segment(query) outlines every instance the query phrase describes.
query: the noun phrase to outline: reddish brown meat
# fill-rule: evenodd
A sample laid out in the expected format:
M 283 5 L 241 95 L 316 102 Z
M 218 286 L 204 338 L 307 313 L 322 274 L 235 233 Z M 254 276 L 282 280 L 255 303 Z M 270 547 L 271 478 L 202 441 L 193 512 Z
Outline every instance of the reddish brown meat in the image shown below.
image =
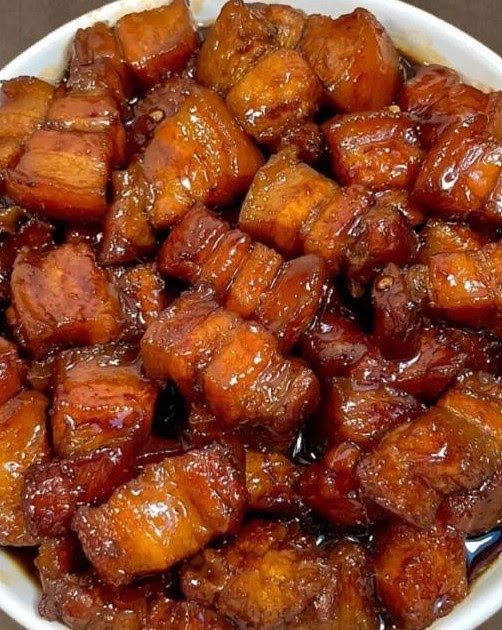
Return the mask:
M 27 370 L 27 365 L 19 356 L 15 345 L 11 343 L 4 338 L 0 336 L 0 405 L 4 404 L 22 388 L 25 382 Z
M 302 502 L 294 485 L 300 474 L 300 469 L 296 466 L 286 457 L 280 453 L 272 452 L 264 453 L 248 450 L 246 454 L 246 485 L 249 496 L 249 509 L 261 512 L 265 511 L 274 514 L 286 514 L 293 515 L 297 513 Z

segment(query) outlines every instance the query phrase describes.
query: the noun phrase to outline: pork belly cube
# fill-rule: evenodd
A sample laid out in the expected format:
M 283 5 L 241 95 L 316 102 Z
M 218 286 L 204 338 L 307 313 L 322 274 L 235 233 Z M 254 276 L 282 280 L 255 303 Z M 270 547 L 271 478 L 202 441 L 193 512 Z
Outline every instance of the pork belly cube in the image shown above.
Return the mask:
M 165 291 L 165 286 L 164 282 L 158 273 L 154 263 L 146 263 L 141 265 L 126 268 L 122 267 L 113 269 L 109 275 L 118 290 L 125 321 L 124 327 L 120 340 L 136 341 L 145 331 L 148 325 L 159 318 L 160 314 L 168 304 L 169 299 Z
M 245 192 L 263 161 L 261 154 L 228 111 L 223 101 L 215 94 L 203 88 L 195 87 L 185 100 L 177 113 L 160 124 L 142 159 L 142 166 L 147 179 L 153 187 L 154 199 L 150 212 L 150 218 L 154 226 L 159 229 L 168 227 L 180 220 L 197 201 L 212 206 L 226 206 Z
M 297 429 L 299 425 L 315 411 L 319 400 L 319 384 L 311 371 L 302 361 L 295 359 L 287 360 L 279 353 L 276 341 L 273 336 L 262 328 L 252 323 L 242 323 L 227 342 L 214 357 L 203 374 L 202 385 L 205 397 L 213 413 L 225 424 L 231 427 L 242 424 L 255 423 L 263 424 L 279 435 L 289 435 Z
M 319 308 L 323 295 L 326 276 L 324 263 L 318 256 L 311 255 L 299 257 L 283 264 L 269 289 L 266 293 L 256 311 L 256 319 L 278 338 L 280 351 L 286 352 L 294 346 L 313 320 Z
M 278 30 L 273 24 L 263 17 L 263 11 L 254 8 L 252 4 L 246 4 L 240 0 L 229 0 L 223 7 L 220 13 L 210 30 L 202 46 L 198 57 L 195 77 L 198 83 L 211 88 L 223 96 L 238 82 L 260 57 L 278 47 Z
M 287 129 L 296 127 L 301 123 L 312 118 L 319 106 L 322 94 L 321 84 L 312 69 L 296 50 L 281 48 L 262 57 L 232 88 L 227 94 L 226 103 L 229 110 L 240 123 L 245 131 L 260 143 L 272 142 L 281 137 Z
M 351 232 L 352 242 L 346 249 L 345 258 L 345 268 L 351 294 L 355 297 L 361 297 L 366 287 L 383 268 L 390 263 L 402 267 L 414 260 L 418 247 L 418 238 L 407 219 L 397 210 L 393 208 L 377 205 L 369 210 Z
M 72 519 L 80 505 L 97 505 L 107 500 L 111 495 L 115 488 L 128 481 L 133 476 L 135 453 L 129 445 L 120 446 L 99 448 L 90 452 L 65 459 L 57 459 L 50 462 L 32 465 L 26 473 L 23 494 L 23 505 L 25 517 L 29 531 L 37 539 L 63 535 L 69 530 Z
M 352 441 L 364 450 L 371 450 L 389 430 L 418 416 L 425 408 L 412 396 L 404 392 L 385 385 L 379 385 L 373 388 L 355 383 L 350 378 L 333 378 L 329 383 L 323 415 L 323 429 L 330 444 L 336 444 L 343 441 Z
M 3 187 L 4 170 L 14 166 L 17 159 L 21 153 L 24 144 L 35 130 L 43 123 L 54 92 L 53 86 L 38 79 L 27 77 L 21 77 L 3 81 L 0 90 L 0 193 Z
M 67 86 L 72 90 L 90 91 L 99 90 L 107 92 L 113 96 L 119 106 L 124 109 L 128 98 L 132 95 L 133 87 L 129 69 L 123 58 L 121 48 L 113 28 L 102 22 L 98 22 L 87 28 L 78 30 L 75 36 L 69 70 Z
M 431 147 L 438 139 L 448 126 L 457 123 L 474 114 L 485 113 L 491 119 L 489 103 L 490 95 L 462 82 L 458 73 L 450 68 L 434 64 L 420 66 L 414 76 L 403 84 L 399 99 L 399 104 L 402 109 L 410 113 L 419 123 L 419 133 L 424 146 Z
M 107 582 L 116 585 L 128 583 L 137 576 L 166 570 L 179 561 L 199 551 L 216 537 L 236 531 L 240 524 L 247 498 L 243 468 L 230 448 L 215 444 L 199 450 L 195 450 L 147 467 L 141 475 L 115 491 L 109 501 L 96 508 L 80 507 L 74 520 L 74 526 L 88 558 Z
M 156 244 L 154 232 L 148 220 L 147 212 L 150 190 L 139 164 L 133 163 L 127 170 L 115 172 L 112 177 L 114 200 L 107 212 L 104 220 L 103 237 L 99 258 L 101 263 L 107 265 L 122 264 L 132 262 L 153 251 Z
M 16 346 L 3 337 L 0 337 L 0 405 L 4 404 L 22 388 L 25 382 L 27 371 L 27 365 L 19 356 Z
M 477 426 L 470 414 L 459 415 L 441 407 L 435 407 L 426 414 L 408 425 L 400 426 L 388 433 L 374 451 L 367 455 L 359 464 L 358 473 L 365 496 L 412 524 L 422 527 L 431 527 L 443 498 L 458 491 L 476 489 L 492 476 L 500 463 L 500 448 L 487 427 Z
M 201 276 L 202 270 L 206 262 L 212 255 L 223 235 L 227 233 L 230 228 L 229 224 L 219 218 L 200 204 L 196 204 L 187 213 L 173 228 L 159 250 L 158 265 L 160 272 L 165 275 L 176 277 L 192 284 L 197 284 Z
M 106 190 L 112 159 L 112 148 L 106 134 L 71 131 L 66 132 L 43 129 L 35 132 L 27 144 L 25 151 L 15 167 L 7 172 L 6 186 L 9 197 L 24 207 L 41 215 L 56 219 L 72 221 L 91 221 L 100 219 L 106 211 Z
M 111 146 L 114 165 L 119 165 L 125 160 L 126 142 L 126 135 L 121 120 L 120 111 L 115 100 L 111 95 L 101 92 L 77 92 L 73 91 L 55 98 L 49 108 L 44 128 L 60 131 L 72 131 L 92 133 L 101 133 L 106 135 Z
M 336 178 L 343 184 L 360 184 L 375 190 L 382 190 L 394 188 L 410 188 L 414 184 L 423 156 L 416 130 L 416 125 L 407 114 L 392 111 L 390 108 L 385 110 L 336 116 L 322 125 L 330 153 L 331 170 Z
M 485 328 L 502 337 L 502 243 L 487 244 L 482 250 L 437 254 L 430 258 L 428 264 L 428 287 L 430 306 L 435 313 L 453 322 L 476 328 Z
M 257 2 L 246 5 L 256 13 L 262 15 L 265 19 L 276 27 L 277 31 L 276 38 L 280 47 L 287 48 L 296 48 L 300 40 L 306 19 L 305 12 L 287 5 L 275 4 L 270 4 Z
M 78 542 L 74 533 L 68 533 L 60 537 L 44 539 L 40 543 L 37 556 L 34 563 L 38 570 L 43 589 L 47 588 L 51 581 L 60 578 L 74 570 L 79 560 Z
M 60 246 L 48 252 L 26 251 L 21 252 L 15 262 L 11 281 L 13 302 L 7 313 L 8 321 L 18 329 L 20 337 L 24 339 L 29 350 L 37 356 L 41 356 L 54 347 L 105 343 L 117 337 L 122 327 L 122 316 L 117 293 L 107 281 L 104 272 L 96 266 L 94 256 L 89 246 L 84 244 Z
M 150 433 L 157 393 L 156 385 L 141 375 L 136 361 L 137 349 L 123 345 L 103 347 L 98 346 L 64 351 L 57 358 L 55 368 L 54 400 L 52 414 L 52 427 L 54 447 L 60 457 L 70 457 L 91 451 L 100 447 L 128 443 L 142 444 Z
M 335 19 L 320 15 L 308 16 L 300 44 L 300 50 L 307 61 L 313 68 L 323 83 L 331 105 L 342 112 L 350 112 L 379 109 L 390 104 L 393 100 L 400 83 L 399 68 L 399 57 L 392 41 L 384 28 L 371 13 L 364 9 L 359 8 L 351 13 Z
M 500 143 L 490 139 L 486 139 L 480 131 L 480 119 L 473 117 L 451 127 L 443 134 L 440 139 L 430 150 L 420 169 L 415 185 L 414 194 L 418 201 L 431 209 L 434 214 L 443 218 L 453 218 L 459 220 L 472 219 L 483 225 L 496 227 L 502 225 L 502 201 L 499 194 L 495 194 L 491 204 L 487 204 L 493 192 L 499 190 L 502 164 L 502 147 Z
M 423 530 L 404 523 L 392 522 L 376 535 L 375 573 L 378 592 L 393 621 L 401 627 L 412 630 L 420 630 L 427 627 L 435 620 L 448 614 L 454 606 L 466 597 L 468 588 L 466 569 L 466 555 L 463 536 L 450 528 L 434 527 L 429 530 Z
M 132 70 L 134 74 L 143 86 L 149 87 L 156 83 L 165 75 L 170 72 L 178 72 L 183 70 L 189 58 L 198 47 L 198 38 L 195 26 L 186 0 L 174 0 L 169 4 L 158 8 L 125 15 L 116 23 L 116 35 L 122 49 L 125 60 Z
M 179 601 L 171 600 L 165 597 L 160 597 L 153 602 L 148 614 L 146 623 L 146 627 L 158 630 L 231 630 L 232 627 L 229 622 L 212 610 L 192 601 L 185 600 Z
M 258 171 L 250 187 L 242 207 L 239 218 L 239 226 L 254 237 L 275 248 L 281 253 L 290 257 L 303 253 L 304 236 L 302 228 L 312 214 L 314 218 L 319 210 L 337 191 L 336 184 L 299 160 L 294 150 L 286 149 L 280 153 L 271 157 L 265 166 Z
M 419 227 L 425 223 L 427 216 L 426 211 L 407 190 L 399 189 L 388 189 L 390 190 L 379 191 L 375 193 L 374 198 L 375 205 L 392 208 L 402 213 L 413 227 Z
M 300 468 L 294 464 L 285 456 L 277 452 L 269 452 L 265 453 L 257 451 L 246 450 L 246 485 L 249 496 L 249 509 L 264 512 L 293 515 L 299 512 L 301 501 L 295 486 L 296 482 L 300 474 Z
M 280 137 L 269 143 L 267 146 L 271 153 L 278 153 L 287 147 L 291 147 L 296 150 L 300 159 L 304 162 L 310 165 L 314 165 L 318 163 L 324 155 L 326 151 L 326 144 L 324 134 L 320 126 L 314 122 L 306 122 L 298 126 L 287 128 Z
M 361 547 L 348 543 L 341 543 L 325 553 L 315 548 L 314 538 L 302 534 L 297 522 L 274 522 L 252 521 L 239 534 L 235 540 L 227 543 L 217 550 L 206 550 L 182 570 L 181 579 L 182 590 L 188 598 L 215 609 L 235 623 L 250 628 L 269 628 L 283 626 L 294 628 L 315 627 L 331 627 L 337 630 L 347 627 L 348 619 L 356 622 L 358 627 L 368 629 L 377 628 L 374 608 L 371 581 L 368 577 L 370 562 Z
M 31 465 L 47 461 L 50 451 L 46 430 L 46 410 L 48 402 L 44 395 L 34 391 L 23 391 L 0 407 L 1 464 L 0 471 L 0 545 L 27 546 L 36 544 L 37 540 L 28 529 L 22 507 L 22 493 L 25 473 Z
M 374 314 L 373 327 L 373 334 L 376 342 L 383 355 L 391 359 L 407 359 L 416 354 L 421 342 L 420 337 L 423 326 L 423 319 L 421 310 L 417 304 L 415 294 L 406 271 L 402 270 L 398 265 L 391 262 L 376 276 L 372 289 L 372 301 Z
M 481 232 L 477 232 L 466 225 L 457 223 L 444 221 L 439 219 L 430 219 L 423 228 L 420 233 L 420 247 L 417 259 L 417 262 L 425 264 L 429 261 L 430 257 L 440 253 L 450 253 L 474 250 L 478 250 L 488 243 L 487 235 Z
M 372 522 L 372 517 L 376 516 L 377 508 L 366 503 L 360 495 L 360 483 L 357 476 L 357 464 L 361 457 L 362 452 L 358 446 L 349 442 L 342 442 L 328 450 L 321 460 L 307 467 L 302 473 L 298 483 L 299 493 L 306 505 L 332 523 L 341 526 L 364 526 Z

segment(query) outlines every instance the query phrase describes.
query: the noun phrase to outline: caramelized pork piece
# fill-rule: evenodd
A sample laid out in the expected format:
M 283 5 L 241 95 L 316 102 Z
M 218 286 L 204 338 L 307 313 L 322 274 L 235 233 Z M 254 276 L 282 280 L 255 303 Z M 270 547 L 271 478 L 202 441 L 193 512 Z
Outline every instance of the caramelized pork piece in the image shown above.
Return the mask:
M 23 391 L 0 406 L 1 463 L 0 468 L 0 543 L 4 545 L 23 546 L 36 544 L 37 540 L 28 530 L 22 507 L 22 493 L 25 472 L 33 464 L 41 463 L 49 459 L 49 446 L 46 431 L 46 408 L 49 402 L 42 394 L 32 391 Z
M 445 499 L 438 510 L 438 521 L 454 528 L 459 531 L 469 535 L 475 535 L 484 533 L 502 525 L 502 464 L 490 479 L 481 485 L 479 489 L 452 494 Z
M 189 58 L 198 46 L 198 37 L 186 0 L 173 0 L 170 4 L 157 8 L 136 13 L 130 13 L 121 18 L 116 24 L 116 35 L 124 55 L 124 59 L 142 85 L 148 87 L 156 83 L 169 72 L 178 72 L 183 70 Z
M 395 188 L 412 188 L 423 157 L 416 129 L 416 125 L 408 114 L 394 111 L 390 108 L 375 112 L 359 113 L 336 116 L 325 123 L 323 128 L 331 156 L 331 169 L 335 177 L 343 184 L 360 184 L 375 190 L 383 190 Z
M 324 134 L 321 128 L 318 124 L 312 122 L 308 122 L 299 126 L 290 128 L 285 130 L 281 137 L 268 144 L 269 150 L 273 153 L 278 153 L 287 147 L 291 147 L 297 152 L 300 159 L 304 162 L 310 165 L 314 165 L 319 162 L 325 153 L 326 149 L 326 144 Z
M 263 56 L 232 88 L 227 94 L 226 103 L 229 110 L 240 123 L 244 130 L 259 143 L 269 143 L 278 140 L 287 129 L 295 128 L 312 118 L 319 106 L 322 93 L 321 84 L 312 69 L 298 52 L 292 49 L 282 48 Z
M 279 46 L 286 48 L 296 48 L 300 40 L 306 19 L 305 12 L 287 5 L 262 3 L 261 2 L 247 3 L 247 7 L 252 9 L 256 13 L 261 14 L 265 19 L 276 27 L 277 31 L 276 35 Z
M 399 103 L 402 109 L 410 113 L 419 123 L 420 135 L 425 147 L 429 147 L 438 139 L 448 126 L 457 123 L 474 114 L 484 113 L 488 117 L 487 124 L 490 128 L 494 116 L 490 110 L 490 105 L 493 99 L 490 95 L 462 82 L 458 73 L 447 67 L 436 65 L 423 65 L 418 68 L 415 76 L 403 84 L 400 96 Z
M 500 193 L 502 185 L 502 145 L 497 141 L 485 138 L 480 129 L 480 118 L 465 118 L 462 123 L 450 127 L 432 147 L 422 165 L 415 184 L 414 195 L 419 202 L 430 208 L 433 213 L 443 218 L 453 218 L 459 220 L 473 220 L 484 226 L 500 227 L 502 223 L 502 198 Z
M 240 524 L 247 498 L 243 468 L 230 448 L 215 444 L 148 466 L 141 475 L 115 491 L 108 502 L 97 508 L 81 507 L 74 520 L 74 526 L 87 556 L 107 582 L 116 585 L 128 583 L 137 576 L 166 570 L 177 562 L 201 550 L 215 537 L 236 531 Z
M 26 472 L 23 493 L 23 507 L 28 529 L 35 539 L 58 536 L 66 533 L 77 510 L 82 505 L 98 505 L 108 499 L 116 487 L 120 486 L 131 478 L 134 470 L 134 450 L 128 445 L 100 448 L 81 455 L 33 465 Z
M 298 511 L 302 502 L 295 488 L 295 484 L 300 474 L 300 469 L 282 454 L 275 452 L 264 453 L 256 451 L 246 450 L 246 485 L 249 495 L 249 509 L 274 513 L 295 515 Z
M 26 77 L 17 78 L 3 81 L 0 90 L 0 192 L 3 192 L 4 170 L 14 166 L 22 150 L 23 146 L 37 128 L 43 123 L 54 92 L 53 86 L 38 79 Z
M 451 395 L 447 395 L 437 406 L 410 424 L 399 427 L 388 433 L 376 449 L 361 461 L 358 472 L 365 495 L 408 522 L 424 527 L 431 526 L 443 498 L 460 491 L 469 491 L 477 489 L 494 475 L 500 466 L 500 420 L 502 416 L 502 408 L 500 402 L 502 384 L 493 377 L 487 375 L 460 382 Z
M 351 241 L 345 251 L 345 269 L 351 294 L 355 297 L 359 297 L 363 295 L 365 288 L 383 268 L 390 263 L 400 266 L 413 262 L 418 246 L 418 238 L 407 218 L 398 209 L 379 204 L 374 206 L 368 211 L 351 231 Z
M 81 92 L 73 91 L 55 98 L 49 108 L 45 124 L 45 128 L 58 131 L 70 131 L 105 134 L 110 145 L 113 158 L 114 166 L 120 165 L 125 159 L 126 141 L 125 131 L 121 121 L 119 106 L 111 95 L 101 92 Z
M 447 615 L 467 594 L 467 582 L 465 550 L 463 537 L 454 530 L 437 526 L 429 530 L 422 530 L 403 523 L 393 522 L 377 534 L 376 541 L 377 554 L 375 560 L 376 585 L 380 596 L 395 623 L 404 629 L 419 630 L 427 627 L 436 619 Z
M 57 131 L 46 129 L 35 132 L 28 142 L 24 152 L 16 166 L 6 173 L 6 187 L 9 197 L 24 207 L 41 215 L 57 219 L 73 221 L 90 221 L 100 219 L 106 211 L 106 189 L 113 156 L 113 147 L 109 142 L 107 134 L 100 132 L 92 133 L 76 131 Z
M 100 447 L 131 443 L 141 444 L 150 433 L 157 393 L 156 385 L 141 375 L 138 365 L 134 363 L 137 352 L 133 347 L 122 345 L 118 346 L 97 346 L 65 351 L 58 356 L 55 366 L 54 400 L 52 414 L 52 426 L 54 447 L 59 456 L 66 458 L 88 452 Z
M 292 347 L 311 322 L 320 304 L 325 277 L 324 264 L 318 256 L 306 256 L 284 263 L 281 257 L 270 248 L 255 242 L 238 229 L 230 229 L 229 225 L 202 207 L 195 205 L 178 225 L 174 227 L 159 253 L 159 268 L 164 274 L 176 276 L 197 286 L 210 286 L 214 291 L 216 296 L 228 308 L 245 318 L 254 318 L 278 337 L 281 350 L 286 351 Z
M 164 290 L 166 285 L 158 273 L 155 264 L 150 263 L 126 268 L 122 267 L 113 269 L 109 275 L 118 290 L 123 312 L 125 319 L 125 325 L 121 336 L 122 340 L 135 341 L 144 333 L 148 325 L 157 319 L 164 308 L 168 305 L 169 299 Z
M 321 460 L 308 466 L 302 473 L 298 483 L 299 492 L 306 505 L 329 521 L 340 526 L 361 526 L 368 525 L 378 513 L 376 507 L 366 503 L 360 495 L 360 483 L 357 477 L 357 464 L 361 457 L 362 452 L 358 446 L 349 442 L 342 442 L 327 451 Z
M 103 91 L 111 95 L 121 108 L 125 108 L 126 102 L 132 93 L 132 83 L 129 70 L 123 58 L 121 49 L 113 28 L 102 22 L 98 22 L 90 27 L 78 30 L 73 43 L 73 49 L 69 67 L 67 86 L 70 90 L 85 91 Z
M 4 404 L 22 388 L 26 378 L 27 370 L 27 364 L 19 357 L 16 346 L 4 338 L 0 336 L 0 405 Z
M 364 450 L 371 450 L 389 430 L 418 416 L 425 408 L 411 395 L 383 384 L 379 384 L 373 387 L 355 382 L 348 378 L 334 378 L 329 381 L 322 417 L 323 433 L 327 438 L 330 444 L 346 441 L 352 441 Z
M 156 243 L 154 233 L 147 217 L 147 210 L 149 203 L 150 189 L 138 164 L 134 163 L 125 171 L 118 171 L 113 174 L 112 180 L 115 200 L 107 212 L 104 223 L 103 241 L 99 258 L 100 262 L 106 265 L 129 263 L 153 251 Z
M 377 192 L 376 191 L 374 198 L 376 206 L 388 207 L 397 210 L 407 218 L 410 224 L 414 227 L 418 227 L 425 223 L 427 216 L 426 211 L 407 190 L 399 189 L 391 189 Z
M 164 597 L 160 597 L 153 602 L 147 618 L 145 629 L 148 630 L 230 630 L 233 626 L 222 617 L 215 612 L 195 602 L 186 600 L 176 601 Z
M 43 589 L 49 585 L 50 581 L 60 578 L 74 570 L 80 559 L 79 556 L 78 541 L 73 533 L 66 533 L 65 535 L 55 538 L 49 538 L 42 540 L 39 546 L 37 558 L 35 560 L 35 565 L 38 570 Z
M 369 562 L 363 550 L 355 544 L 341 543 L 325 553 L 316 548 L 312 537 L 302 534 L 297 523 L 252 521 L 243 529 L 235 540 L 227 543 L 217 550 L 206 550 L 182 570 L 182 589 L 186 596 L 204 605 L 211 606 L 237 624 L 250 628 L 266 628 L 285 627 L 298 629 L 307 627 L 339 629 L 350 627 L 369 629 L 378 627 L 372 600 L 372 584 L 368 576 Z M 354 620 L 347 626 L 348 619 Z
M 158 127 L 142 158 L 141 164 L 147 180 L 153 187 L 154 201 L 149 211 L 151 221 L 156 228 L 166 228 L 180 220 L 195 202 L 200 202 L 212 206 L 223 206 L 229 204 L 246 190 L 263 161 L 261 154 L 244 133 L 226 108 L 224 103 L 215 93 L 195 85 L 174 116 L 163 121 Z
M 211 88 L 223 96 L 238 82 L 261 56 L 279 47 L 279 37 L 278 29 L 264 17 L 263 11 L 252 4 L 246 4 L 240 0 L 229 0 L 223 7 L 220 13 L 210 30 L 203 44 L 197 61 L 196 80 L 203 85 Z
M 39 357 L 51 349 L 62 346 L 82 345 L 107 342 L 117 337 L 122 327 L 122 316 L 117 293 L 106 279 L 104 272 L 97 267 L 91 248 L 84 244 L 66 244 L 48 252 L 22 251 L 16 259 L 11 281 L 13 302 L 7 311 L 7 318 L 14 331 L 31 352 Z
M 342 112 L 349 112 L 379 109 L 391 103 L 399 86 L 399 57 L 392 41 L 383 27 L 369 11 L 359 8 L 351 13 L 335 19 L 320 15 L 311 15 L 307 18 L 300 44 L 300 50 L 322 81 L 331 105 Z
M 430 257 L 440 253 L 450 253 L 474 250 L 478 250 L 488 243 L 488 239 L 486 234 L 475 231 L 466 225 L 457 223 L 443 221 L 438 219 L 430 219 L 420 233 L 420 247 L 417 262 L 425 264 L 429 261 Z

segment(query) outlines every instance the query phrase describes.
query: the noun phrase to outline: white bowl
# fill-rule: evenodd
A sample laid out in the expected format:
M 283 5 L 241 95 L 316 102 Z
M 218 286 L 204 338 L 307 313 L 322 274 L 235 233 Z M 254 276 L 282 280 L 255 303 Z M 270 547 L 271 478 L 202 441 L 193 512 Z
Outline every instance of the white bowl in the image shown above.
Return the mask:
M 423 61 L 445 64 L 459 71 L 470 83 L 489 89 L 502 89 L 502 58 L 474 39 L 451 25 L 421 10 L 396 0 L 271 0 L 276 3 L 293 5 L 310 13 L 318 12 L 335 16 L 351 11 L 358 6 L 363 6 L 373 12 L 388 30 L 398 47 Z M 58 81 L 65 66 L 69 44 L 78 28 L 90 26 L 97 21 L 114 22 L 124 14 L 165 4 L 167 0 L 118 0 L 72 21 L 54 31 L 24 52 L 0 71 L 0 80 L 21 75 L 34 75 L 50 81 Z M 0 550 L 0 608 L 29 630 L 50 630 L 63 629 L 63 625 L 42 620 L 37 613 L 39 590 L 35 584 L 9 555 Z M 474 583 L 469 596 L 446 617 L 438 621 L 431 627 L 435 630 L 473 630 L 502 607 L 502 556 Z M 225 0 L 192 0 L 191 5 L 197 20 L 202 24 L 214 21 Z

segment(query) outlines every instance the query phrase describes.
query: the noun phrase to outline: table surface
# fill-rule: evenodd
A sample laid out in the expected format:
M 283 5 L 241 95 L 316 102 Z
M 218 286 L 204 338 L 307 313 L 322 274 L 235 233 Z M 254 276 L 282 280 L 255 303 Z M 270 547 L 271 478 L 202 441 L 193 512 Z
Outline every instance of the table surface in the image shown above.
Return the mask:
M 0 11 L 2 18 L 0 28 L 0 67 L 50 31 L 71 19 L 104 4 L 102 0 L 27 0 L 0 0 Z M 478 0 L 474 3 L 470 0 L 415 0 L 409 3 L 429 11 L 463 29 L 500 54 L 502 53 L 502 21 L 501 0 Z M 0 629 L 5 630 L 20 630 L 19 626 L 8 619 L 0 611 Z M 499 630 L 502 626 L 502 613 L 482 627 L 482 630 Z M 360 4 L 364 6 L 364 0 Z

